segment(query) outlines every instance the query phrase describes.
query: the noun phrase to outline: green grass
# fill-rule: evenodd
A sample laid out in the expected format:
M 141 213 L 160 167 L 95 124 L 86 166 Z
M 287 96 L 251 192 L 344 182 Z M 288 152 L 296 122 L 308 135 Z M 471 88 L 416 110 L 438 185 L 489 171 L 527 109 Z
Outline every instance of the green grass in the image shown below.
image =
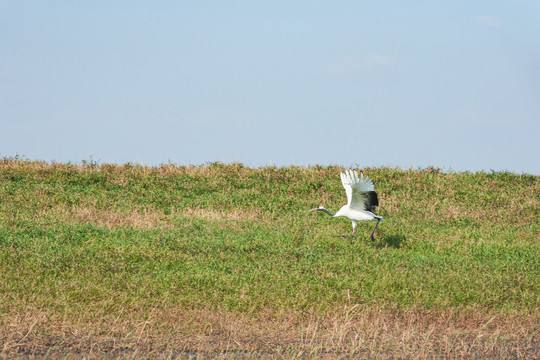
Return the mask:
M 214 164 L 197 167 L 164 165 L 152 168 L 135 165 L 54 164 L 5 159 L 0 164 L 0 326 L 29 309 L 38 309 L 51 317 L 62 313 L 64 324 L 82 316 L 90 321 L 124 316 L 127 325 L 132 320 L 125 310 L 161 309 L 205 310 L 211 313 L 225 312 L 259 320 L 265 313 L 267 323 L 278 322 L 285 317 L 300 318 L 306 314 L 329 317 L 344 306 L 356 305 L 388 313 L 467 314 L 485 319 L 537 319 L 540 306 L 540 245 L 538 233 L 540 206 L 540 177 L 507 173 L 445 173 L 435 169 L 405 170 L 389 168 L 367 168 L 362 170 L 373 179 L 381 203 L 377 213 L 385 218 L 377 230 L 375 243 L 368 238 L 374 224 L 359 224 L 355 239 L 334 237 L 351 233 L 351 222 L 306 211 L 321 204 L 335 211 L 347 201 L 339 177 L 340 167 L 245 168 L 240 164 Z M 49 332 L 54 333 L 55 321 L 49 321 Z

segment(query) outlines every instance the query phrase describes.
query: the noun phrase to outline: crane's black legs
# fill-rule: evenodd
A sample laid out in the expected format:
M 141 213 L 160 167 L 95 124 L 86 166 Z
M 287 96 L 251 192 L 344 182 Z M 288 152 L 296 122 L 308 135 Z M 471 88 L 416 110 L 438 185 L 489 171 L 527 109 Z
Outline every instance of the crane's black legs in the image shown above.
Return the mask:
M 377 218 L 377 222 L 375 226 L 371 235 L 371 240 L 374 241 L 375 241 L 375 239 L 374 234 L 377 227 L 380 221 L 381 220 Z

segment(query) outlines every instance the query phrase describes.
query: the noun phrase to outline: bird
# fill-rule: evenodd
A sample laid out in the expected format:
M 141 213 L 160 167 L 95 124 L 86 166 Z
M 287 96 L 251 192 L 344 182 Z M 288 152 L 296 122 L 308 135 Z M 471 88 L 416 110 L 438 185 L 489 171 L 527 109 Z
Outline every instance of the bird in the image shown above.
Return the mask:
M 351 237 L 355 237 L 355 229 L 358 221 L 377 221 L 377 222 L 371 234 L 371 240 L 375 241 L 374 233 L 379 223 L 384 218 L 374 214 L 375 207 L 379 205 L 377 193 L 374 190 L 374 186 L 372 181 L 367 175 L 364 179 L 363 172 L 360 172 L 360 179 L 356 170 L 348 170 L 341 174 L 340 172 L 342 184 L 345 189 L 347 197 L 347 204 L 341 207 L 337 213 L 333 214 L 322 206 L 309 210 L 310 212 L 317 211 L 323 212 L 333 217 L 345 217 L 352 221 L 353 232 Z

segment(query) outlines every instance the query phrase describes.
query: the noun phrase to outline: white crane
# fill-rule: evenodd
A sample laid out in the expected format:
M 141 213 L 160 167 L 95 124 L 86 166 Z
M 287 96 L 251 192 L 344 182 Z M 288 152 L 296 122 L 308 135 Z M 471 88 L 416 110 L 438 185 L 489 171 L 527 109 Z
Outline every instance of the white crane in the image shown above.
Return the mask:
M 340 174 L 342 183 L 347 195 L 348 202 L 337 213 L 333 214 L 322 206 L 309 211 L 322 211 L 333 217 L 346 217 L 352 221 L 353 232 L 352 234 L 353 238 L 355 234 L 355 229 L 358 221 L 377 221 L 375 226 L 371 235 L 371 240 L 375 241 L 374 233 L 380 221 L 384 218 L 376 215 L 373 212 L 378 203 L 378 198 L 372 181 L 367 175 L 364 179 L 362 172 L 358 178 L 357 171 L 349 170 Z

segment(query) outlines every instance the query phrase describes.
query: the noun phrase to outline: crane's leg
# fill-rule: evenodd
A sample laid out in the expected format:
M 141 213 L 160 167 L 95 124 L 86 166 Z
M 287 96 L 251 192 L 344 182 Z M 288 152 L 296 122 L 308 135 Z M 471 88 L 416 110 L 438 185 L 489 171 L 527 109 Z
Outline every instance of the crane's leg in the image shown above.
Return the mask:
M 377 227 L 380 221 L 381 220 L 377 218 L 377 222 L 375 226 L 371 235 L 371 240 L 374 241 L 375 241 L 375 239 L 374 234 Z

